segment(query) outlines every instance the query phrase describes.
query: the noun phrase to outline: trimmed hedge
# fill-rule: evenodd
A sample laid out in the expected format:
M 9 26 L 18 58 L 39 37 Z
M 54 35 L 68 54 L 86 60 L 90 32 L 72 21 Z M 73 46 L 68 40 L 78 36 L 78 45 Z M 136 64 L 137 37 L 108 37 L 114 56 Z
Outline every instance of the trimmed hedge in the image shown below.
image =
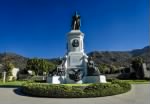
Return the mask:
M 23 84 L 23 88 L 22 89 L 23 93 L 27 94 L 31 96 L 42 97 L 65 98 L 77 98 L 92 97 L 96 97 L 109 96 L 118 94 L 127 92 L 128 91 L 131 89 L 131 85 L 128 83 L 120 81 L 113 81 L 110 83 L 99 83 L 91 84 L 87 86 L 69 86 L 61 84 L 56 84 L 32 83 L 27 83 Z

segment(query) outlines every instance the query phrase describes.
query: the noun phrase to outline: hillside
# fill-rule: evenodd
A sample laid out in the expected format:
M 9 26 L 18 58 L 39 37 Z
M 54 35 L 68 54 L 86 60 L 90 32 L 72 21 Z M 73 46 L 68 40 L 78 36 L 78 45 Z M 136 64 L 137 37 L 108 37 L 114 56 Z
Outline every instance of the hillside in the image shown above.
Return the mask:
M 142 49 L 135 49 L 131 51 L 121 51 L 123 52 L 117 51 L 96 51 L 88 53 L 88 56 L 92 56 L 94 60 L 97 64 L 111 64 L 119 66 L 128 66 L 131 62 L 134 57 L 138 57 L 138 56 L 143 58 L 143 59 L 148 65 L 149 67 L 150 65 L 150 47 L 148 46 L 146 47 L 145 47 Z
M 137 49 L 130 52 L 134 58 L 135 57 L 139 56 L 142 57 L 145 61 L 146 63 L 150 64 L 150 46 L 146 46 L 148 47 L 144 47 L 143 49 Z
M 143 58 L 144 60 L 148 65 L 150 68 L 150 47 L 148 46 L 141 49 L 137 49 L 130 51 L 120 51 L 122 52 L 118 51 L 96 51 L 88 53 L 88 56 L 92 56 L 94 60 L 97 64 L 110 64 L 108 65 L 112 64 L 118 66 L 128 66 L 131 62 L 132 58 L 139 56 Z M 0 64 L 5 62 L 9 60 L 11 62 L 17 67 L 21 68 L 21 69 L 25 68 L 27 60 L 29 59 L 27 58 L 22 56 L 14 53 L 0 53 Z M 49 59 L 49 61 L 53 61 L 51 62 L 57 63 L 58 59 L 54 59 L 56 58 L 52 59 Z
M 132 57 L 132 55 L 127 52 L 115 52 L 103 51 L 101 52 L 96 51 L 88 53 L 89 58 L 90 57 L 93 57 L 93 61 L 94 59 L 95 63 L 100 64 L 109 64 L 117 66 L 128 66 L 131 61 Z
M 14 53 L 9 53 L 5 52 L 7 53 L 0 53 L 0 64 L 2 64 L 6 62 L 7 61 L 8 61 L 14 64 L 16 68 L 17 67 L 22 69 L 25 68 L 27 60 L 29 59 L 27 58 L 22 56 Z

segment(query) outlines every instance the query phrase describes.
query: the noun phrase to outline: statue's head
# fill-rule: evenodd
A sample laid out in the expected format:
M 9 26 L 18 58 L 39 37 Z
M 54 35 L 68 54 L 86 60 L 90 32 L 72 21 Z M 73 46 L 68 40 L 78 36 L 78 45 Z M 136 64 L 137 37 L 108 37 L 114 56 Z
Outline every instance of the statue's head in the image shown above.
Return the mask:
M 74 16 L 76 17 L 80 17 L 80 16 L 76 10 Z

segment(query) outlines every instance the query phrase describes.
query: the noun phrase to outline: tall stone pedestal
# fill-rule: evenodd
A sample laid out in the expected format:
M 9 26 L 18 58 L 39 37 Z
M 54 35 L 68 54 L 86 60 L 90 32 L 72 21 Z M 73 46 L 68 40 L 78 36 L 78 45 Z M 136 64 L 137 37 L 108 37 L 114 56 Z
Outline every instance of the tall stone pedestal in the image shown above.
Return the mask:
M 60 64 L 58 69 L 57 67 L 57 72 L 59 72 L 63 71 L 65 73 L 64 75 L 60 75 L 60 74 L 54 76 L 48 77 L 47 82 L 55 84 L 68 83 L 96 83 L 100 82 L 102 83 L 106 83 L 106 79 L 105 76 L 101 75 L 100 74 L 96 72 L 96 76 L 95 73 L 93 74 L 92 75 L 93 71 L 90 70 L 97 70 L 96 69 L 96 67 L 91 63 L 89 64 L 88 60 L 88 56 L 84 52 L 84 47 L 83 43 L 84 35 L 80 30 L 72 30 L 72 31 L 68 33 L 67 44 L 67 51 L 66 55 L 63 60 L 61 66 Z M 92 66 L 92 68 L 90 69 L 88 65 L 93 65 Z
M 84 76 L 87 75 L 87 60 L 88 56 L 84 53 L 84 48 L 83 44 L 84 34 L 79 30 L 72 30 L 72 31 L 68 33 L 67 44 L 67 53 L 66 64 L 67 62 L 66 67 L 67 71 L 66 72 L 66 83 L 83 83 L 83 81 L 82 80 Z

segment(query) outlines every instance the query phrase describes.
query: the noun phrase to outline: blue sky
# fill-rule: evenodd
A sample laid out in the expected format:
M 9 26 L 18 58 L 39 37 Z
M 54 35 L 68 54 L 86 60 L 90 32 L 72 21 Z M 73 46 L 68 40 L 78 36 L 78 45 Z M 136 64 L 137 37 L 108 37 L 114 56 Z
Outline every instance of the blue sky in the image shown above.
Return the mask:
M 71 18 L 75 11 L 77 10 L 81 16 L 81 20 L 82 24 L 81 30 L 85 35 L 85 41 L 84 39 L 85 47 L 85 52 L 96 51 L 94 50 L 103 51 L 119 51 L 130 50 L 138 48 L 142 48 L 150 43 L 149 42 L 149 0 L 0 0 L 0 52 L 12 52 L 20 54 L 27 57 L 38 57 L 49 58 L 63 56 L 66 51 L 66 44 L 67 34 L 70 30 Z

